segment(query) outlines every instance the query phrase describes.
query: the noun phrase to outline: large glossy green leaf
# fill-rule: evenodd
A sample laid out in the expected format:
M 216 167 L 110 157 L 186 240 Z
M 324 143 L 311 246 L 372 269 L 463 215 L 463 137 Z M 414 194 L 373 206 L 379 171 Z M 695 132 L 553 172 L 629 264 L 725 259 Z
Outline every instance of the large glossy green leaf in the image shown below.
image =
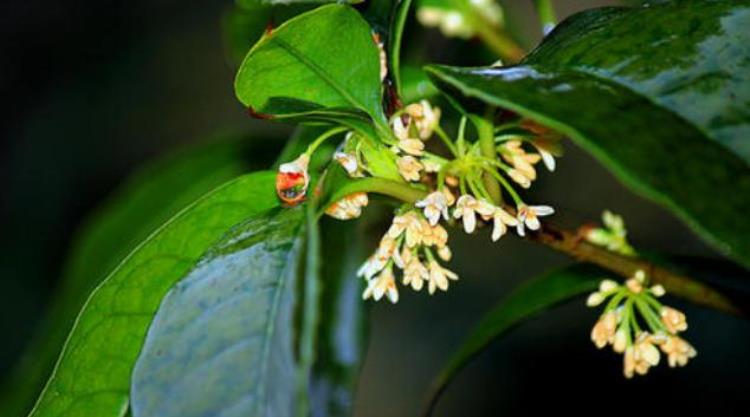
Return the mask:
M 243 62 L 235 80 L 235 91 L 240 101 L 259 117 L 278 118 L 318 118 L 337 119 L 351 117 L 362 119 L 368 116 L 377 123 L 384 123 L 381 102 L 381 94 L 379 54 L 366 21 L 349 5 L 327 5 L 295 17 L 264 36 L 250 51 Z
M 234 225 L 249 217 L 275 207 L 278 203 L 274 191 L 274 172 L 260 172 L 241 177 L 223 185 L 184 209 L 157 230 L 127 256 L 91 294 L 80 313 L 64 347 L 53 373 L 31 414 L 33 416 L 88 416 L 97 417 L 122 416 L 127 408 L 130 374 L 150 322 L 162 298 L 173 284 L 182 278 L 209 246 Z
M 624 86 L 679 115 L 697 127 L 708 137 L 727 147 L 750 163 L 750 57 L 750 1 L 683 0 L 657 6 L 634 8 L 607 8 L 585 12 L 565 21 L 525 60 L 525 64 L 542 66 L 546 68 L 574 70 L 611 81 Z
M 454 376 L 476 355 L 494 340 L 500 338 L 507 332 L 527 319 L 537 316 L 546 310 L 562 302 L 595 289 L 606 272 L 598 268 L 587 265 L 574 265 L 574 266 L 553 271 L 540 277 L 528 281 L 521 285 L 484 316 L 464 340 L 433 381 L 428 398 L 426 414 L 430 415 L 435 406 L 440 395 Z
M 750 23 L 750 6 L 745 2 L 697 2 L 687 1 L 641 9 L 603 9 L 587 12 L 561 24 L 545 44 L 521 65 L 507 68 L 464 68 L 434 67 L 427 69 L 442 88 L 467 101 L 478 100 L 509 109 L 561 131 L 590 152 L 632 189 L 670 209 L 720 250 L 746 266 L 750 266 L 750 220 L 746 215 L 750 202 L 750 156 L 747 151 L 750 122 L 750 36 L 741 21 Z M 589 42 L 579 43 L 575 38 L 576 34 Z
M 294 316 L 296 279 L 303 263 L 302 253 L 304 208 L 291 209 L 276 209 L 252 219 L 235 228 L 212 247 L 192 271 L 166 294 L 150 327 L 132 376 L 131 405 L 134 417 L 247 416 L 294 416 L 297 408 L 295 380 L 297 368 Z
M 246 153 L 262 155 L 264 150 L 254 146 L 242 135 L 228 135 L 207 143 L 191 146 L 149 163 L 126 180 L 91 217 L 80 229 L 72 243 L 70 252 L 56 296 L 28 347 L 9 375 L 5 378 L 0 404 L 0 416 L 18 416 L 27 414 L 50 372 L 79 310 L 89 293 L 140 241 L 181 209 L 215 187 L 237 176 L 258 164 L 247 160 Z

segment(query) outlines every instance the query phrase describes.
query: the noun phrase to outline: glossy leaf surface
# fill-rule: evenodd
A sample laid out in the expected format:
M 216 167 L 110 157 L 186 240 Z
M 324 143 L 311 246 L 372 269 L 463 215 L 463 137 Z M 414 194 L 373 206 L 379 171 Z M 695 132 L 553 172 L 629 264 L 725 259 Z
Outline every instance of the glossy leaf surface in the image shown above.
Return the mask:
M 313 118 L 370 117 L 377 122 L 383 122 L 381 103 L 380 62 L 378 50 L 366 21 L 351 7 L 344 5 L 327 5 L 295 17 L 262 38 L 250 51 L 243 62 L 235 80 L 235 91 L 240 101 L 260 117 L 281 118 Z
M 237 227 L 214 245 L 193 270 L 167 293 L 152 323 L 133 374 L 131 405 L 134 417 L 205 416 L 294 416 L 297 408 L 295 380 L 297 365 L 295 354 L 295 333 L 293 323 L 296 279 L 304 259 L 301 255 L 304 208 L 278 209 L 256 217 Z
M 743 2 L 676 2 L 644 9 L 601 9 L 574 16 L 547 38 L 552 46 L 543 45 L 521 65 L 507 68 L 463 68 L 433 67 L 428 70 L 444 89 L 467 102 L 479 100 L 511 110 L 562 132 L 592 154 L 632 189 L 670 209 L 720 250 L 746 266 L 750 266 L 750 222 L 745 215 L 750 204 L 750 156 L 746 151 L 749 116 L 750 85 L 747 81 L 750 51 L 739 21 L 750 21 L 750 8 Z M 620 45 L 601 49 L 596 38 L 583 45 L 574 40 L 576 32 L 582 38 L 603 36 Z M 632 62 L 624 59 L 625 45 L 640 45 Z M 721 53 L 703 53 L 704 43 L 714 44 Z M 674 22 L 661 14 L 679 14 L 680 20 Z M 659 54 L 652 67 L 644 60 Z M 720 74 L 713 72 L 721 68 L 736 68 L 737 72 L 723 70 Z M 714 121 L 707 123 L 704 116 L 693 116 L 697 111 Z M 665 41 L 671 45 L 669 50 L 659 49 Z M 690 19 L 694 25 L 687 28 L 682 23 Z
M 600 9 L 581 13 L 562 24 L 525 60 L 525 64 L 542 66 L 546 68 L 574 70 L 605 79 L 626 87 L 677 114 L 697 127 L 708 137 L 720 143 L 750 163 L 750 45 L 750 1 L 724 1 L 688 0 L 647 7 Z
M 31 416 L 93 416 L 97 417 L 120 416 L 127 410 L 130 375 L 149 324 L 163 297 L 172 285 L 183 277 L 209 246 L 234 225 L 253 215 L 263 212 L 278 205 L 274 190 L 274 172 L 260 172 L 241 177 L 223 185 L 186 208 L 162 226 L 137 247 L 93 292 L 84 306 L 67 341 L 53 373 L 35 407 Z

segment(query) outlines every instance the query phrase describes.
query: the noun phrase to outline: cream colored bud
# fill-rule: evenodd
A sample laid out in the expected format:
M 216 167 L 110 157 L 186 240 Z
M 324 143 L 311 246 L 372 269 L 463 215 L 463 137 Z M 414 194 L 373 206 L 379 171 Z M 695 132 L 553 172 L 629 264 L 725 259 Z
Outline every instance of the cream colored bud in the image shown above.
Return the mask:
M 594 307 L 600 305 L 605 299 L 604 295 L 600 292 L 597 291 L 590 294 L 587 299 L 586 304 L 589 307 Z
M 599 287 L 599 291 L 603 293 L 607 293 L 613 291 L 619 287 L 619 284 L 612 280 L 606 279 L 601 282 Z

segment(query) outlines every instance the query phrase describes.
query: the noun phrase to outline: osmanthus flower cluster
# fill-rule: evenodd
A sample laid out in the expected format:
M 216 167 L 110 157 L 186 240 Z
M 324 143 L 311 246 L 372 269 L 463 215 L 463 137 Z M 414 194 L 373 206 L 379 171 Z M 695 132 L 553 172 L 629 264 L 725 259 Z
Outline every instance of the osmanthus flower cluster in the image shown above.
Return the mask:
M 504 15 L 503 10 L 499 4 L 492 0 L 472 0 L 463 4 L 463 8 L 455 8 L 450 2 L 436 1 L 423 1 L 417 11 L 417 18 L 421 24 L 427 27 L 439 28 L 445 37 L 456 37 L 466 39 L 470 38 L 476 34 L 478 24 L 473 20 L 480 19 L 485 23 L 495 27 L 504 26 Z
M 624 355 L 624 364 L 623 371 L 626 378 L 631 378 L 636 374 L 645 375 L 650 368 L 659 364 L 661 355 L 660 350 L 666 357 L 670 367 L 685 366 L 689 359 L 695 357 L 697 352 L 690 344 L 677 334 L 687 329 L 686 317 L 682 312 L 662 304 L 657 298 L 664 296 L 665 290 L 661 285 L 648 286 L 647 275 L 640 269 L 623 286 L 612 280 L 606 279 L 601 282 L 598 291 L 591 293 L 587 300 L 587 306 L 594 307 L 606 303 L 603 313 L 592 329 L 591 339 L 599 349 L 611 345 L 613 350 Z
M 512 227 L 521 237 L 529 230 L 538 230 L 541 226 L 538 217 L 554 214 L 550 206 L 525 204 L 515 188 L 529 188 L 537 178 L 536 166 L 541 162 L 551 171 L 555 168 L 553 153 L 557 153 L 559 137 L 537 125 L 520 120 L 498 126 L 490 132 L 493 150 L 490 155 L 481 149 L 479 140 L 469 141 L 467 131 L 468 118 L 462 117 L 455 140 L 440 127 L 441 110 L 425 100 L 404 106 L 389 119 L 390 136 L 378 138 L 384 143 L 385 157 L 393 167 L 399 182 L 419 191 L 421 198 L 403 204 L 395 213 L 390 227 L 381 240 L 377 250 L 362 266 L 358 273 L 368 282 L 362 297 L 379 300 L 385 297 L 395 304 L 399 297 L 396 272 L 400 271 L 402 285 L 421 291 L 424 287 L 431 294 L 448 289 L 450 280 L 458 280 L 458 275 L 443 265 L 451 259 L 446 224 L 461 224 L 465 232 L 470 234 L 485 224 L 491 227 L 491 241 L 497 241 Z M 351 178 L 376 177 L 381 175 L 364 151 L 370 139 L 350 130 L 332 157 Z M 294 161 L 281 166 L 277 183 L 279 196 L 285 201 L 294 204 L 300 193 L 309 183 L 306 167 L 312 153 L 321 142 L 332 135 L 328 133 L 312 143 L 307 151 Z M 340 220 L 358 218 L 369 201 L 366 192 L 354 192 L 326 207 L 326 214 Z M 513 203 L 511 207 L 493 196 L 488 186 L 488 180 L 496 185 L 499 192 Z M 433 137 L 439 138 L 440 143 L 430 144 Z

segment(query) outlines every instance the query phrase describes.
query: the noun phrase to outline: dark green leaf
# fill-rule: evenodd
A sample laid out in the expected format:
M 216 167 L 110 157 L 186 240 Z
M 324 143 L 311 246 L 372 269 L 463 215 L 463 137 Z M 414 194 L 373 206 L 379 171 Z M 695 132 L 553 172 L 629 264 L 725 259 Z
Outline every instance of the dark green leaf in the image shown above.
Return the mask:
M 130 374 L 150 322 L 163 296 L 176 281 L 182 278 L 209 246 L 234 225 L 249 217 L 279 205 L 274 190 L 275 172 L 260 172 L 241 177 L 224 185 L 187 207 L 143 241 L 92 293 L 81 311 L 55 368 L 31 415 L 35 417 L 68 415 L 100 417 L 121 416 L 127 408 Z
M 433 381 L 428 398 L 427 415 L 431 413 L 440 395 L 450 381 L 470 360 L 490 343 L 521 323 L 564 301 L 595 289 L 606 272 L 598 268 L 586 265 L 577 265 L 557 270 L 540 277 L 528 281 L 521 285 L 482 318 L 461 344 L 458 350 L 454 353 L 438 375 Z
M 264 155 L 264 149 L 257 148 L 247 149 L 250 142 L 239 134 L 190 147 L 148 164 L 128 179 L 92 216 L 81 228 L 73 242 L 57 295 L 26 351 L 5 381 L 0 404 L 0 416 L 24 416 L 32 406 L 52 368 L 78 312 L 92 289 L 141 241 L 178 211 L 212 189 L 248 170 L 254 164 L 243 157 L 249 149 L 253 154 Z
M 745 216 L 750 203 L 750 142 L 746 139 L 750 129 L 750 34 L 746 29 L 750 23 L 750 8 L 746 2 L 697 2 L 687 1 L 641 9 L 601 9 L 584 13 L 562 24 L 523 65 L 505 68 L 458 68 L 434 67 L 429 70 L 445 90 L 457 91 L 467 97 L 509 109 L 564 133 L 596 157 L 630 187 L 674 212 L 717 248 L 745 265 L 750 267 L 750 220 Z
M 379 54 L 366 21 L 351 7 L 344 5 L 328 5 L 300 15 L 283 24 L 269 34 L 264 35 L 248 54 L 242 64 L 235 81 L 235 91 L 240 101 L 261 117 L 282 118 L 324 118 L 337 120 L 346 117 L 363 119 L 369 116 L 377 124 L 385 124 L 381 106 L 381 94 Z
M 296 399 L 295 375 L 298 365 L 295 353 L 294 309 L 296 279 L 302 263 L 302 252 L 304 208 L 292 209 L 277 209 L 256 217 L 237 227 L 212 247 L 192 271 L 168 292 L 151 324 L 144 345 L 133 372 L 131 406 L 135 417 L 246 416 L 293 417 L 300 403 Z
M 402 87 L 401 90 L 401 97 L 404 103 L 412 103 L 424 99 L 429 99 L 438 95 L 438 91 L 430 81 L 425 72 L 421 68 L 405 65 L 401 70 Z
M 706 135 L 750 162 L 750 41 L 750 1 L 722 1 L 688 0 L 658 6 L 635 8 L 606 8 L 585 12 L 565 21 L 523 63 L 553 69 L 573 70 L 611 81 L 630 89 L 680 116 L 694 125 Z
M 322 289 L 321 318 L 318 339 L 318 348 L 311 386 L 311 416 L 316 417 L 340 417 L 351 416 L 353 412 L 355 389 L 366 344 L 366 323 L 365 306 L 361 297 L 364 281 L 355 275 L 364 254 L 362 236 L 359 230 L 360 222 L 344 222 L 327 219 L 321 225 L 323 241 L 321 258 L 326 260 L 322 266 Z

